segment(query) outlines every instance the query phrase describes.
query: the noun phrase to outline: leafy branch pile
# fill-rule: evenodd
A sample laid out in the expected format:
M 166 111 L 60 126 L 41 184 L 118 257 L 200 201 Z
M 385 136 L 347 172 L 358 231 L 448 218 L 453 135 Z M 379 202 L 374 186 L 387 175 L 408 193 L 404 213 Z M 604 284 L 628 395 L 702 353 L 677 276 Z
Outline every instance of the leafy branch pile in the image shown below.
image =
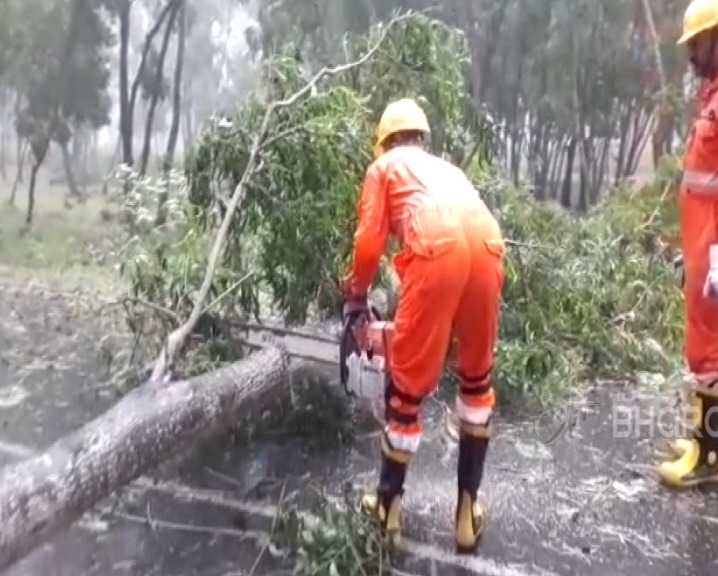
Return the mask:
M 666 241 L 675 239 L 677 227 L 675 200 L 667 191 L 666 180 L 662 177 L 640 191 L 628 186 L 611 191 L 585 218 L 577 218 L 550 204 L 539 204 L 525 191 L 505 186 L 498 200 L 497 212 L 509 245 L 497 366 L 500 394 L 508 401 L 528 397 L 539 400 L 548 400 L 583 380 L 600 377 L 632 378 L 639 372 L 667 372 L 675 368 L 683 331 L 681 298 Z
M 303 514 L 290 502 L 282 502 L 273 532 L 273 543 L 291 557 L 296 559 L 296 573 L 314 576 L 365 576 L 370 574 L 385 575 L 391 566 L 389 553 L 390 548 L 381 536 L 374 523 L 357 509 L 351 487 L 345 486 L 341 498 L 331 498 L 321 493 L 321 504 L 315 515 L 310 516 Z
M 471 103 L 463 82 L 469 56 L 462 34 L 423 15 L 412 15 L 396 22 L 366 62 L 320 81 L 306 97 L 274 112 L 229 231 L 225 254 L 212 283 L 209 300 L 191 347 L 210 363 L 237 358 L 228 325 L 248 315 L 276 315 L 288 322 L 302 322 L 318 311 L 336 310 L 335 278 L 343 272 L 353 239 L 355 207 L 363 173 L 371 159 L 372 138 L 378 117 L 389 100 L 409 95 L 417 98 L 426 110 L 433 129 L 431 149 L 463 165 L 497 213 L 509 243 L 500 348 L 496 366 L 502 400 L 531 397 L 539 400 L 591 376 L 630 376 L 637 371 L 662 371 L 671 367 L 681 334 L 680 299 L 670 264 L 659 249 L 656 231 L 669 234 L 671 200 L 660 181 L 639 193 L 629 188 L 613 191 L 581 220 L 552 205 L 536 203 L 526 191 L 514 189 L 495 175 L 496 130 L 485 114 Z M 156 346 L 191 310 L 208 261 L 206 255 L 230 197 L 245 171 L 254 137 L 270 101 L 284 100 L 306 84 L 303 68 L 292 46 L 264 65 L 264 93 L 251 96 L 233 116 L 209 123 L 186 169 L 186 177 L 169 196 L 178 199 L 162 228 L 138 228 L 123 253 L 123 272 L 131 282 L 133 303 L 128 313 L 133 329 Z M 376 43 L 383 30 L 379 27 L 345 42 L 346 61 L 355 61 Z

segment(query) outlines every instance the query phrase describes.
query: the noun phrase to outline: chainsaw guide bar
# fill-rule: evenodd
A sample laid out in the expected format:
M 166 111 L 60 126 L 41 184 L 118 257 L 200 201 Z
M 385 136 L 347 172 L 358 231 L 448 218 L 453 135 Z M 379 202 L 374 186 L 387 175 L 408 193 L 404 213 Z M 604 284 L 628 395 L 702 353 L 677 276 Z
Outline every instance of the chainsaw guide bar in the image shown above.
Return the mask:
M 251 348 L 260 349 L 275 344 L 279 344 L 285 348 L 290 357 L 338 366 L 340 362 L 340 338 L 339 334 L 335 336 L 330 334 L 318 334 L 306 331 L 262 324 L 244 323 L 237 331 L 237 335 L 242 342 Z M 334 329 L 339 332 L 341 327 L 335 325 Z

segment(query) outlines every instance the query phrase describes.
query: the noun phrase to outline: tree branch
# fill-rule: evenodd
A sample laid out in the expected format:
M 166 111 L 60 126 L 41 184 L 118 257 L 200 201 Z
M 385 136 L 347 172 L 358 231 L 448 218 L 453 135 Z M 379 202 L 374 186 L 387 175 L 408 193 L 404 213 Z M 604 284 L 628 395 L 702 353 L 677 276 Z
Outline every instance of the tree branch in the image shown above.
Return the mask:
M 247 185 L 254 172 L 259 155 L 264 146 L 264 142 L 271 118 L 275 111 L 291 106 L 305 96 L 312 93 L 321 79 L 343 73 L 364 64 L 375 54 L 386 38 L 390 30 L 398 23 L 410 17 L 412 13 L 406 13 L 390 20 L 376 43 L 358 60 L 334 67 L 326 67 L 319 71 L 303 88 L 284 100 L 272 102 L 268 105 L 258 132 L 255 136 L 246 166 L 239 182 L 235 188 L 211 250 L 204 278 L 192 311 L 187 321 L 169 335 L 161 353 L 155 363 L 151 379 L 156 382 L 167 376 L 174 361 L 200 317 L 204 308 L 204 303 L 210 291 L 216 269 L 225 249 L 226 239 L 232 219 L 245 195 Z

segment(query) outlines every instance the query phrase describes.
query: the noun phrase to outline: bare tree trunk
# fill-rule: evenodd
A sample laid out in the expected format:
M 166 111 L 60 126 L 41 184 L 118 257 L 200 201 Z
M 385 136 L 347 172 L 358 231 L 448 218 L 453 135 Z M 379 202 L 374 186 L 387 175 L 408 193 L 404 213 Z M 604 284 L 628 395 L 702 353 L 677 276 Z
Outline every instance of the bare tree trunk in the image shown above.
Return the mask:
M 272 347 L 251 355 L 248 359 L 219 370 L 184 381 L 172 382 L 150 381 L 131 392 L 107 412 L 49 447 L 44 453 L 3 469 L 0 476 L 0 570 L 5 570 L 36 547 L 76 521 L 88 510 L 113 492 L 169 458 L 184 453 L 199 440 L 225 432 L 247 415 L 264 411 L 275 401 L 287 378 L 289 361 L 285 351 Z
M 117 157 L 123 144 L 124 140 L 121 136 L 117 141 L 110 163 L 102 183 L 101 194 L 105 196 L 108 192 L 109 181 L 112 175 L 112 173 L 115 167 Z
M 156 92 L 152 94 L 146 119 L 143 149 L 141 155 L 139 173 L 143 177 L 146 173 L 149 160 L 153 130 L 154 116 L 159 98 L 159 94 Z M 160 86 L 162 82 L 164 69 L 164 64 L 174 23 L 176 19 L 181 0 L 174 4 L 170 12 L 159 56 L 155 78 L 156 86 Z
M 186 0 L 181 0 L 178 18 L 179 18 L 176 59 L 173 83 L 172 121 L 168 138 L 166 152 L 163 167 L 163 172 L 166 180 L 162 189 L 158 196 L 158 204 L 155 222 L 155 226 L 160 226 L 164 224 L 167 216 L 166 205 L 169 193 L 169 182 L 167 177 L 173 163 L 178 138 L 182 108 L 181 103 L 182 83 L 186 26 Z
M 134 121 L 134 112 L 140 85 L 146 64 L 148 55 L 154 39 L 171 10 L 176 6 L 178 0 L 169 0 L 163 8 L 153 26 L 146 35 L 140 60 L 131 88 L 129 88 L 128 67 L 128 58 L 130 31 L 130 17 L 131 1 L 125 0 L 120 15 L 120 131 L 122 138 L 123 162 L 131 166 L 134 164 L 133 147 Z
M 490 20 L 487 29 L 487 35 L 485 39 L 484 49 L 478 70 L 479 80 L 479 86 L 476 97 L 476 102 L 483 102 L 485 98 L 487 89 L 489 85 L 491 66 L 499 41 L 506 15 L 506 11 L 509 4 L 508 0 L 502 0 L 500 4 L 491 12 Z M 471 31 L 471 36 L 475 36 L 475 31 Z
M 564 175 L 560 198 L 560 202 L 562 206 L 569 209 L 573 207 L 572 197 L 573 185 L 573 173 L 577 143 L 577 136 L 573 135 L 569 140 L 566 158 L 566 163 L 564 167 Z
M 168 138 L 165 159 L 163 168 L 165 172 L 170 171 L 173 162 L 178 138 L 181 114 L 182 109 L 181 104 L 185 42 L 186 26 L 186 0 L 181 0 L 178 17 L 178 30 L 176 59 L 173 82 L 172 120 Z
M 183 109 L 184 114 L 183 129 L 183 146 L 186 154 L 192 152 L 194 141 L 194 129 L 193 122 L 192 103 L 187 92 L 185 91 Z M 188 89 L 186 85 L 184 89 Z
M 7 146 L 8 142 L 9 126 L 7 110 L 7 90 L 3 89 L 0 93 L 0 129 L 1 133 L 0 138 L 0 176 L 3 180 L 7 180 Z
M 169 0 L 163 8 L 153 26 L 148 32 L 145 39 L 139 65 L 133 81 L 130 93 L 128 108 L 128 125 L 130 132 L 130 142 L 132 142 L 132 135 L 134 131 L 135 121 L 134 115 L 141 82 L 144 75 L 148 57 L 155 37 L 159 32 L 162 26 L 170 15 L 176 15 L 176 9 L 180 0 Z
M 9 202 L 11 205 L 15 205 L 16 194 L 18 185 L 22 180 L 22 176 L 24 164 L 27 155 L 28 145 L 27 140 L 23 140 L 18 137 L 18 145 L 21 147 L 18 155 L 16 175 L 12 187 L 10 195 Z
M 31 225 L 34 213 L 35 197 L 35 193 L 37 174 L 42 164 L 42 160 L 35 159 L 32 164 L 29 187 L 28 188 L 28 202 L 25 223 L 28 227 Z
M 16 154 L 18 170 L 17 173 L 17 179 L 20 184 L 24 183 L 24 164 L 25 154 L 22 150 L 23 137 L 22 139 L 18 134 L 16 140 Z
M 119 110 L 120 116 L 119 120 L 120 130 L 120 135 L 122 143 L 123 162 L 130 166 L 133 164 L 132 127 L 132 115 L 130 109 L 128 71 L 128 60 L 130 29 L 130 13 L 131 5 L 130 0 L 124 0 L 120 12 L 120 36 L 119 81 Z
M 16 130 L 16 163 L 18 167 L 17 178 L 19 183 L 24 183 L 23 166 L 25 153 L 23 150 L 23 144 L 24 140 Z M 16 118 L 20 112 L 21 102 L 21 96 L 18 91 L 15 101 L 15 109 L 14 111 Z
M 658 71 L 660 86 L 660 95 L 658 100 L 657 111 L 659 119 L 653 136 L 654 144 L 653 156 L 654 168 L 657 168 L 661 156 L 669 151 L 670 141 L 670 136 L 672 136 L 672 123 L 674 119 L 674 113 L 671 105 L 668 99 L 668 85 L 664 66 L 660 51 L 660 40 L 655 25 L 652 9 L 648 0 L 641 0 L 642 5 L 650 33 L 653 45 L 656 67 Z
M 70 196 L 77 198 L 82 198 L 82 195 L 77 185 L 74 173 L 72 158 L 70 151 L 66 142 L 59 144 L 61 151 L 63 161 L 63 165 L 65 173 Z

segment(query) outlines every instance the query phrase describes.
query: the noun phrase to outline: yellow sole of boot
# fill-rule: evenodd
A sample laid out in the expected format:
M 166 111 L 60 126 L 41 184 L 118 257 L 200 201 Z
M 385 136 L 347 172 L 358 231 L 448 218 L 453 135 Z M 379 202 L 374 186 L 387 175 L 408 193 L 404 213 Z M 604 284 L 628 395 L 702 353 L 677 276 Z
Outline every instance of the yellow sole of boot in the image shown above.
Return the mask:
M 477 502 L 474 509 L 469 512 L 472 515 L 470 520 L 465 519 L 457 524 L 456 532 L 455 553 L 458 555 L 472 555 L 476 553 L 482 538 L 486 520 L 485 512 Z M 478 530 L 474 535 L 473 531 L 474 518 L 478 518 Z M 467 516 L 465 511 L 458 516 Z M 470 529 L 465 525 L 467 522 L 471 525 Z

